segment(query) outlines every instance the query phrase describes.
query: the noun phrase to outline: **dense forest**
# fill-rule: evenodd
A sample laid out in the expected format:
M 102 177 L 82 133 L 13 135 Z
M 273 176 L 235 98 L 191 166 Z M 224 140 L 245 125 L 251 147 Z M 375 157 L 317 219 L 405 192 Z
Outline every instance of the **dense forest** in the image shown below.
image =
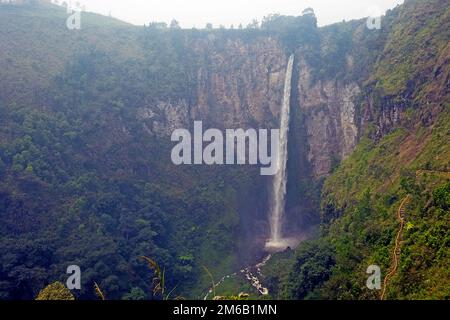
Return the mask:
M 2 81 L 0 165 L 1 250 L 0 291 L 1 299 L 32 299 L 47 283 L 65 279 L 67 265 L 82 266 L 83 289 L 75 295 L 80 298 L 91 299 L 96 297 L 93 287 L 95 280 L 110 299 L 121 299 L 131 292 L 146 293 L 143 297 L 150 298 L 152 272 L 138 257 L 148 255 L 166 268 L 167 287 L 177 287 L 195 298 L 210 284 L 201 266 L 207 265 L 218 274 L 233 267 L 235 227 L 239 222 L 236 206 L 240 197 L 237 190 L 248 189 L 253 173 L 241 170 L 178 168 L 167 161 L 171 146 L 167 141 L 150 134 L 134 115 L 138 106 L 159 100 L 191 97 L 188 67 L 192 64 L 182 40 L 186 35 L 175 32 L 156 32 L 150 29 L 132 29 L 132 38 L 141 44 L 142 55 L 134 59 L 117 56 L 115 50 L 93 43 L 69 61 L 54 78 L 49 78 L 53 70 L 45 70 L 24 52 L 18 56 L 14 46 L 2 46 L 2 61 L 6 66 L 4 76 L 10 71 L 20 78 L 30 78 L 31 86 L 39 86 L 46 80 L 45 88 L 9 87 L 9 83 Z M 22 26 L 27 30 L 27 23 L 43 24 L 44 29 L 36 30 L 37 37 L 27 43 L 26 47 L 37 46 L 33 54 L 49 54 L 49 68 L 56 68 L 66 44 L 50 43 L 61 46 L 61 52 L 45 45 L 52 33 L 53 24 L 64 12 L 57 8 L 37 7 L 4 7 L 0 8 L 2 27 L 2 43 L 9 41 L 3 36 L 13 37 L 8 31 Z M 102 43 L 106 46 L 115 37 L 114 29 L 105 29 L 112 34 Z M 195 286 L 200 292 L 186 290 Z M 204 282 L 194 284 L 204 275 Z M 23 19 L 23 25 L 17 19 Z
M 395 217 L 403 200 L 407 197 L 411 199 L 405 208 L 405 229 L 402 234 L 398 271 L 385 291 L 388 299 L 448 299 L 450 294 L 449 275 L 450 153 L 450 106 L 449 102 L 450 84 L 449 71 L 450 45 L 450 10 L 448 1 L 407 1 L 403 6 L 391 12 L 388 22 L 393 24 L 391 34 L 387 35 L 386 43 L 374 65 L 373 71 L 365 81 L 364 100 L 360 104 L 370 104 L 371 119 L 376 119 L 378 114 L 400 107 L 404 114 L 399 124 L 390 127 L 373 121 L 369 123 L 352 155 L 335 168 L 330 176 L 325 180 L 321 196 L 321 229 L 317 239 L 303 243 L 296 251 L 289 251 L 272 260 L 266 270 L 267 280 L 278 298 L 299 299 L 380 299 L 380 292 L 367 290 L 365 284 L 367 266 L 380 265 L 383 270 L 391 270 L 392 254 L 400 223 Z
M 279 114 L 269 112 L 271 104 L 281 103 L 281 98 L 268 99 L 246 93 L 263 89 L 279 96 L 277 63 L 283 66 L 287 56 L 293 53 L 301 62 L 294 73 L 297 78 L 306 77 L 299 71 L 302 63 L 308 66 L 310 83 L 357 83 L 361 89 L 355 98 L 355 122 L 358 128 L 357 145 L 347 157 L 334 150 L 330 154 L 330 169 L 327 175 L 312 175 L 309 139 L 307 119 L 299 107 L 294 115 L 289 163 L 288 202 L 291 232 L 304 232 L 309 239 L 296 248 L 275 255 L 262 270 L 272 299 L 379 299 L 379 292 L 365 288 L 366 267 L 375 264 L 388 271 L 398 226 L 396 213 L 402 200 L 409 195 L 399 270 L 386 290 L 388 299 L 448 299 L 450 292 L 449 255 L 450 181 L 450 4 L 448 0 L 409 1 L 385 14 L 382 33 L 364 29 L 365 20 L 352 21 L 319 28 L 314 13 L 308 9 L 297 17 L 270 15 L 260 24 L 234 29 L 185 29 L 157 24 L 136 27 L 108 17 L 82 12 L 82 30 L 65 29 L 66 13 L 62 7 L 36 1 L 20 5 L 0 4 L 0 300 L 31 299 L 52 295 L 41 290 L 53 282 L 65 283 L 67 266 L 76 264 L 82 268 L 82 289 L 68 294 L 58 283 L 53 285 L 71 299 L 99 299 L 95 284 L 107 298 L 132 300 L 162 298 L 154 295 L 154 272 L 142 257 L 151 257 L 163 270 L 164 286 L 175 295 L 199 300 L 210 287 L 210 274 L 216 280 L 260 259 L 267 230 L 268 178 L 260 176 L 257 166 L 174 166 L 170 161 L 170 130 L 200 118 L 212 126 L 277 127 Z M 222 288 L 223 295 L 235 295 L 243 290 L 260 299 L 244 281 L 234 279 Z M 221 102 L 240 105 L 235 111 L 218 107 Z M 262 69 L 264 77 L 252 74 L 245 68 Z M 216 79 L 231 74 L 232 85 Z M 297 88 L 293 99 L 301 99 L 302 91 Z M 386 114 L 394 114 L 396 121 L 388 121 Z M 262 50 L 270 56 L 254 54 Z

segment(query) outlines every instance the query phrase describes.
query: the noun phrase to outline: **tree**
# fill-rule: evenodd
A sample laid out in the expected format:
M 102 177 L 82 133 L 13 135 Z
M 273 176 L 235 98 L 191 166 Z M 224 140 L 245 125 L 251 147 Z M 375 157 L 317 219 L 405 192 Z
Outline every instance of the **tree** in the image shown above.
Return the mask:
M 205 27 L 206 30 L 212 30 L 213 28 L 213 27 L 212 23 L 207 23 Z
M 266 26 L 270 26 L 272 22 L 276 22 L 281 16 L 280 14 L 270 14 L 266 16 L 264 16 L 262 21 L 261 26 L 264 29 L 268 27 Z
M 357 206 L 356 209 L 356 213 L 360 219 L 363 219 L 371 215 L 372 209 L 371 195 L 371 191 L 372 190 L 368 189 L 364 191 L 364 193 L 359 201 Z
M 6 166 L 1 157 L 0 158 L 0 176 L 5 172 L 6 168 Z
M 178 21 L 174 19 L 170 22 L 170 28 L 173 29 L 181 29 L 181 28 Z
M 69 289 L 68 289 L 60 282 L 56 282 L 54 283 L 47 286 L 47 287 L 40 291 L 36 299 L 37 300 L 75 300 L 74 296 L 72 294 Z
M 315 13 L 313 9 L 314 8 L 309 7 L 305 9 L 302 12 L 302 16 L 308 15 L 310 16 L 314 16 L 315 18 Z
M 445 185 L 434 190 L 433 193 L 433 197 L 435 204 L 444 210 L 448 210 L 449 207 L 450 209 L 450 182 Z
M 403 169 L 400 174 L 400 184 L 401 186 L 407 193 L 412 194 L 417 194 L 421 191 L 419 187 L 416 183 L 416 176 L 414 171 Z
M 247 28 L 250 29 L 258 29 L 259 27 L 259 21 L 257 19 L 253 19 L 251 23 L 249 24 L 248 24 Z
M 123 296 L 123 300 L 144 300 L 146 299 L 146 295 L 144 291 L 140 288 L 138 287 L 134 287 L 130 290 L 131 291 Z
M 328 280 L 331 274 L 332 267 L 335 265 L 335 252 L 329 243 L 323 242 L 315 242 L 305 243 L 303 247 L 299 249 L 294 266 L 289 276 L 289 282 L 287 295 L 291 298 L 298 299 L 304 299 L 316 289 L 320 288 L 321 285 Z

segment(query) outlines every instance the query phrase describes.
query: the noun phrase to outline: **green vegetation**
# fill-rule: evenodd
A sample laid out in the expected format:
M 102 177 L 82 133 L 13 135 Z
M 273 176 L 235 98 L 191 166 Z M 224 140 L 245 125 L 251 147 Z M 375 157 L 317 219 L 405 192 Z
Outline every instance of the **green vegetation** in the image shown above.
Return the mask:
M 65 11 L 54 6 L 0 6 L 0 156 L 0 299 L 74 299 L 59 281 L 41 291 L 45 285 L 64 278 L 67 265 L 80 265 L 82 272 L 82 290 L 74 293 L 77 299 L 117 299 L 134 300 L 182 297 L 199 299 L 212 282 L 203 265 L 217 278 L 235 271 L 251 246 L 243 229 L 265 219 L 266 183 L 256 168 L 228 167 L 176 167 L 169 162 L 171 143 L 161 131 L 172 124 L 159 103 L 189 107 L 207 101 L 197 102 L 199 69 L 217 68 L 211 61 L 211 56 L 225 52 L 229 41 L 256 44 L 266 35 L 278 39 L 287 53 L 294 52 L 311 66 L 312 81 L 339 79 L 344 83 L 356 81 L 363 87 L 356 116 L 362 132 L 359 145 L 350 157 L 340 164 L 334 160 L 332 174 L 325 179 L 321 197 L 321 228 L 319 238 L 304 243 L 297 249 L 276 255 L 263 270 L 272 298 L 313 299 L 379 299 L 379 293 L 365 288 L 366 268 L 372 264 L 381 265 L 384 276 L 391 264 L 393 246 L 398 229 L 396 212 L 403 198 L 410 194 L 412 200 L 405 212 L 406 221 L 399 270 L 387 287 L 387 297 L 394 299 L 449 299 L 449 290 L 450 146 L 449 63 L 449 9 L 444 0 L 411 1 L 389 12 L 383 21 L 383 32 L 366 30 L 364 20 L 345 22 L 319 29 L 314 14 L 307 10 L 300 17 L 268 16 L 258 29 L 255 24 L 244 30 L 180 30 L 175 22 L 168 28 L 155 24 L 140 28 L 89 13 L 82 17 L 84 32 L 71 32 L 64 28 Z M 257 298 L 252 295 L 235 296 L 238 291 L 253 293 L 249 286 L 233 276 L 215 294 L 232 299 Z M 289 185 L 313 203 L 304 210 L 310 215 L 315 214 L 316 186 L 309 178 Z M 154 260 L 145 259 L 155 273 L 152 277 L 141 256 L 151 256 Z M 141 114 L 144 108 L 156 122 L 149 121 Z M 240 60 L 237 56 L 235 66 L 225 66 L 239 70 Z
M 0 226 L 0 299 L 32 299 L 46 283 L 64 278 L 66 266 L 73 264 L 80 265 L 82 272 L 82 290 L 73 294 L 82 299 L 95 299 L 94 284 L 95 280 L 108 299 L 145 297 L 152 298 L 152 283 L 148 281 L 148 270 L 138 257 L 151 256 L 167 269 L 166 286 L 177 290 L 173 294 L 196 298 L 209 286 L 201 266 L 206 265 L 217 275 L 229 273 L 235 269 L 240 207 L 249 198 L 256 198 L 259 192 L 249 186 L 263 186 L 257 169 L 176 167 L 169 161 L 171 142 L 154 134 L 138 116 L 139 108 L 151 106 L 156 113 L 162 113 L 156 106 L 159 101 L 194 101 L 192 77 L 199 59 L 185 40 L 196 32 L 164 31 L 109 24 L 92 26 L 89 19 L 84 26 L 88 31 L 78 34 L 53 26 L 65 21 L 63 9 L 2 6 L 0 11 L 1 43 L 9 43 L 9 37 L 19 40 L 0 52 L 2 102 L 0 106 L 0 214 L 2 222 Z M 22 36 L 18 25 L 33 31 L 29 36 Z M 35 47 L 32 57 L 19 48 Z M 19 86 L 14 81 L 24 78 L 28 81 Z M 238 190 L 254 190 L 245 195 Z
M 60 282 L 56 282 L 54 283 L 47 286 L 47 287 L 40 291 L 36 299 L 37 300 L 75 300 L 74 296 L 72 294 L 65 286 L 65 285 Z
M 405 5 L 388 13 L 382 24 L 393 30 L 388 35 L 384 49 L 374 67 L 374 75 L 366 74 L 367 80 L 360 78 L 366 85 L 361 103 L 361 109 L 369 102 L 373 119 L 383 118 L 395 108 L 402 115 L 396 124 L 368 123 L 356 149 L 350 157 L 341 163 L 325 181 L 322 193 L 322 218 L 321 231 L 317 238 L 302 244 L 290 257 L 276 255 L 263 271 L 268 281 L 275 279 L 272 292 L 274 297 L 305 299 L 380 299 L 380 292 L 368 290 L 365 286 L 367 266 L 380 265 L 384 277 L 389 272 L 395 240 L 399 227 L 396 215 L 400 204 L 407 195 L 411 195 L 411 201 L 405 209 L 405 229 L 402 235 L 402 246 L 398 270 L 387 286 L 387 299 L 448 299 L 450 284 L 449 246 L 450 232 L 448 222 L 450 218 L 449 202 L 450 164 L 450 112 L 448 84 L 448 73 L 449 6 L 442 1 L 407 1 Z
M 450 9 L 444 0 L 431 0 L 429 1 L 408 1 L 399 12 L 400 16 L 393 27 L 383 52 L 383 58 L 378 61 L 372 80 L 377 82 L 377 87 L 381 88 L 387 95 L 398 95 L 405 92 L 410 93 L 415 89 L 416 99 L 422 96 L 420 87 L 429 85 L 437 71 L 436 60 L 448 57 L 448 40 L 450 36 Z
M 449 247 L 450 233 L 448 222 L 450 215 L 449 205 L 450 197 L 450 179 L 449 174 L 450 144 L 441 141 L 450 141 L 450 109 L 445 109 L 433 127 L 428 129 L 426 134 L 418 139 L 415 131 L 397 130 L 376 143 L 366 137 L 354 152 L 325 183 L 322 203 L 323 221 L 320 239 L 302 244 L 293 258 L 283 263 L 289 270 L 289 276 L 279 279 L 278 288 L 274 293 L 286 298 L 313 299 L 379 299 L 378 292 L 365 289 L 366 269 L 371 264 L 381 265 L 384 277 L 391 263 L 391 254 L 398 228 L 396 213 L 401 200 L 408 194 L 413 198 L 405 211 L 406 227 L 403 236 L 403 243 L 400 259 L 400 268 L 387 290 L 387 299 L 446 299 L 449 295 Z M 274 272 L 271 265 L 279 263 L 281 257 L 275 257 L 264 271 L 270 279 Z
M 311 8 L 303 12 L 301 16 L 283 16 L 276 14 L 267 16 L 262 20 L 261 29 L 267 31 L 277 36 L 282 42 L 286 48 L 287 52 L 293 52 L 298 48 L 302 46 L 312 46 L 316 47 L 319 43 L 320 39 L 320 35 L 317 26 L 317 19 Z

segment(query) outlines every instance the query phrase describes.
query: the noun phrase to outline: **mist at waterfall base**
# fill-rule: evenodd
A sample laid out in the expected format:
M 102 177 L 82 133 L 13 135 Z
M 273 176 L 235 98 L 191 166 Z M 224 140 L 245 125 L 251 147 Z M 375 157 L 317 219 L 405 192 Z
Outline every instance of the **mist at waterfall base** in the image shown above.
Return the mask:
M 284 93 L 280 119 L 280 139 L 278 156 L 277 160 L 278 171 L 273 179 L 272 186 L 272 190 L 270 202 L 270 215 L 269 219 L 270 227 L 270 236 L 265 245 L 265 250 L 272 253 L 282 251 L 289 247 L 294 249 L 299 243 L 301 239 L 293 238 L 287 238 L 283 237 L 283 223 L 285 212 L 288 174 L 287 173 L 288 146 L 290 115 L 291 84 L 294 61 L 294 55 L 291 55 L 288 62 L 284 87 Z

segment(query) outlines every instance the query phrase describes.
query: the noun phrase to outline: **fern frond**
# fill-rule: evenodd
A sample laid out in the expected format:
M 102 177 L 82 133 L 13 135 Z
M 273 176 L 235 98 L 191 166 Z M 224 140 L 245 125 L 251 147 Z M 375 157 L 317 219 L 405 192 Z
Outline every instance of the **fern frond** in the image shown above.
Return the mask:
M 161 275 L 161 270 L 157 262 L 152 259 L 145 256 L 140 256 L 140 259 L 146 261 L 150 269 L 154 270 L 155 274 L 159 279 Z
M 102 300 L 106 300 L 105 296 L 96 282 L 94 282 L 94 288 L 96 293 L 99 297 Z

